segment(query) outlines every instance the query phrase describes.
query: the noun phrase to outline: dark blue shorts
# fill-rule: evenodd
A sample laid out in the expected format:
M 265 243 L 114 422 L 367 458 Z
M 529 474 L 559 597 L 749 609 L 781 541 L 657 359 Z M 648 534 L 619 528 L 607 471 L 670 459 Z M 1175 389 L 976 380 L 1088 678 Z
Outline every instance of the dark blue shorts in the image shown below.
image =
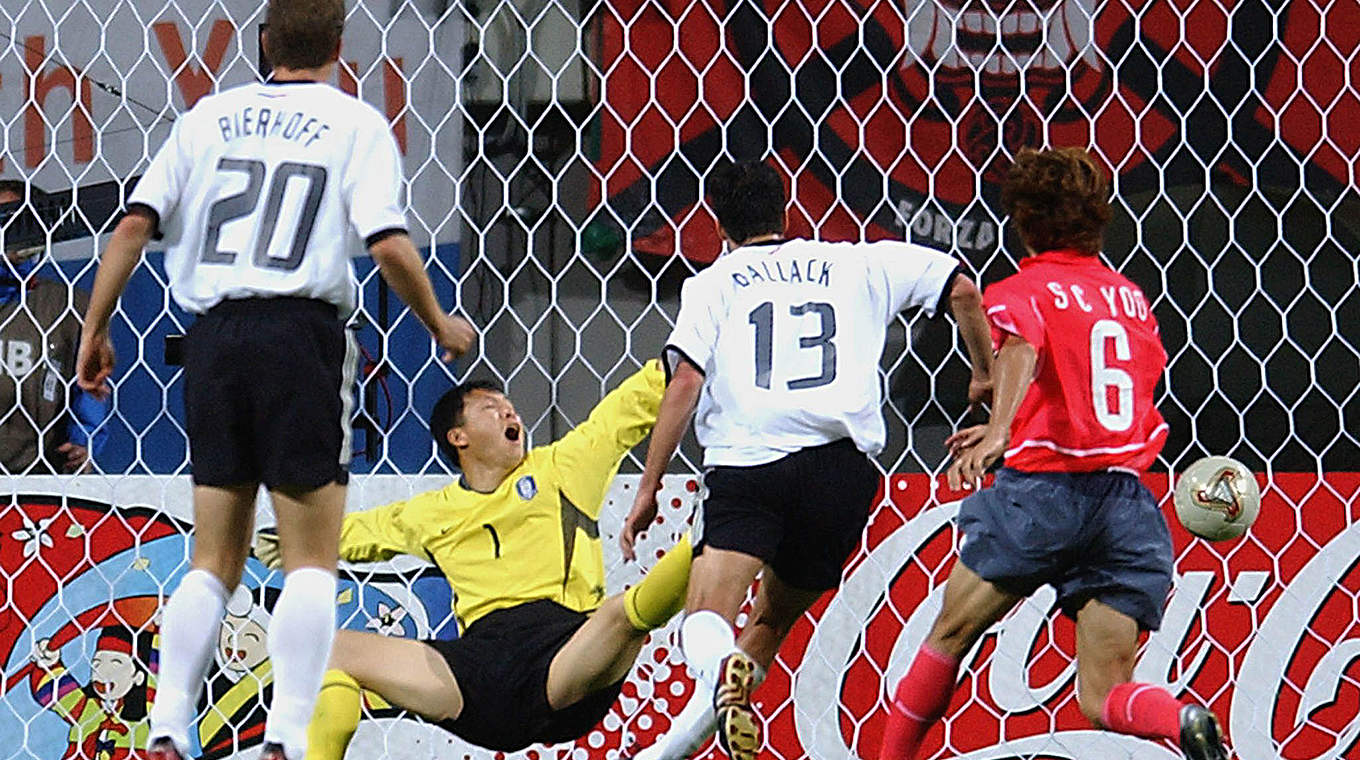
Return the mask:
M 960 557 L 965 566 L 1005 591 L 1027 596 L 1046 583 L 1055 587 L 1061 610 L 1072 618 L 1088 600 L 1095 599 L 1133 618 L 1142 630 L 1156 630 L 1160 625 L 1173 573 L 1172 545 L 1167 524 L 1151 493 L 1134 475 L 1114 472 L 1076 473 L 1028 473 L 1006 468 L 998 472 L 993 486 L 963 500 L 958 519 L 963 538 Z

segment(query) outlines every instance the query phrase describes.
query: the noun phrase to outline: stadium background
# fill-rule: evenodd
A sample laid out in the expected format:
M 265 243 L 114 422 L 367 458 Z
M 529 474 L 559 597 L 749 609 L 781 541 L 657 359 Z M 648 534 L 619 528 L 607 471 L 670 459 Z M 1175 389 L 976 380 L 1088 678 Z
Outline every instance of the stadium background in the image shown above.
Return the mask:
M 1177 531 L 1178 581 L 1166 630 L 1147 644 L 1139 674 L 1219 709 L 1243 759 L 1351 757 L 1360 733 L 1360 571 L 1357 310 L 1360 8 L 1355 2 L 1191 0 L 959 2 L 494 2 L 364 0 L 351 6 L 338 83 L 387 112 L 406 156 L 411 222 L 439 291 L 484 329 L 478 355 L 451 373 L 504 379 L 539 443 L 557 438 L 608 388 L 656 351 L 673 316 L 680 280 L 720 251 L 700 198 L 700 178 L 717 158 L 768 156 L 791 179 L 793 231 L 833 239 L 910 238 L 957 254 L 988 284 L 1013 270 L 1015 255 L 997 203 L 997 179 L 1013 149 L 1043 142 L 1090 145 L 1116 174 L 1116 218 L 1105 252 L 1151 296 L 1172 360 L 1162 404 L 1173 434 L 1150 486 L 1164 495 L 1171 471 L 1206 453 L 1231 453 L 1259 471 L 1267 496 L 1259 528 L 1241 544 L 1211 548 Z M 4 663 L 0 756 L 45 758 L 110 741 L 124 706 L 92 699 L 91 724 L 67 725 L 27 661 L 40 640 L 52 639 L 80 685 L 98 680 L 87 664 L 103 630 L 119 626 L 154 631 L 154 602 L 182 573 L 188 471 L 178 370 L 164 362 L 162 338 L 183 329 L 153 251 L 123 303 L 114 338 L 121 360 L 109 442 L 94 476 L 4 479 L 9 504 L 0 507 L 0 650 Z M 31 179 L 55 195 L 34 205 L 40 225 L 12 214 L 4 234 L 53 240 L 48 275 L 88 287 L 101 234 L 110 228 L 125 180 L 139 173 L 177 115 L 204 93 L 257 75 L 259 4 L 245 0 L 1 1 L 0 118 L 6 137 L 3 177 Z M 760 697 L 775 757 L 869 757 L 877 746 L 885 694 L 923 633 L 952 547 L 952 498 L 930 479 L 943 457 L 938 441 L 962 417 L 965 368 L 948 324 L 909 315 L 894 329 L 884 364 L 890 426 L 886 497 L 840 592 L 802 623 Z M 1174 757 L 1166 747 L 1085 733 L 1072 694 L 1070 625 L 1040 618 L 1052 600 L 1040 595 L 985 640 L 938 742 L 946 757 Z M 421 420 L 449 379 L 417 327 L 382 290 L 367 259 L 357 259 L 365 301 L 358 335 L 370 355 L 353 507 L 372 506 L 445 481 Z M 356 570 L 338 602 L 349 626 L 405 635 L 447 635 L 447 590 L 414 563 Z M 626 742 L 660 732 L 691 686 L 672 659 L 668 633 L 656 637 L 615 715 L 576 747 L 533 750 L 530 755 L 612 757 Z M 223 644 L 230 676 L 206 707 L 200 740 L 212 756 L 229 756 L 256 743 L 268 664 Z M 426 727 L 392 718 L 366 725 L 352 757 L 487 756 Z M 657 549 L 682 531 L 692 498 L 693 442 L 671 478 Z M 279 578 L 253 564 L 240 625 L 265 622 Z M 611 535 L 627 502 L 623 474 L 602 523 Z M 639 577 L 609 553 L 611 591 Z

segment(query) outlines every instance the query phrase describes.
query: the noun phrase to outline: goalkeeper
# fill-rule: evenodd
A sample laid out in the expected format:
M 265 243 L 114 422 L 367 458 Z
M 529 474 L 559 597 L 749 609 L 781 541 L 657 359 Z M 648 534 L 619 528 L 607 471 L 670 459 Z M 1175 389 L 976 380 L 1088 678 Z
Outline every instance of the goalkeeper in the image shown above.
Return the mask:
M 683 606 L 691 555 L 688 539 L 671 549 L 640 583 L 623 594 L 605 598 L 603 561 L 597 521 L 605 494 L 624 455 L 651 431 L 664 389 L 664 376 L 658 362 L 651 362 L 606 396 L 582 424 L 555 443 L 525 452 L 525 429 L 510 400 L 492 383 L 470 382 L 448 391 L 435 405 L 429 425 L 441 452 L 461 468 L 463 475 L 443 489 L 345 517 L 339 556 L 347 561 L 379 561 L 404 553 L 434 562 L 452 583 L 459 639 L 423 641 L 339 630 L 309 731 L 307 760 L 341 760 L 360 719 L 362 690 L 378 694 L 381 700 L 420 715 L 469 742 L 493 750 L 516 751 L 536 742 L 551 743 L 578 739 L 599 722 L 616 699 L 648 632 L 666 623 Z M 263 535 L 256 553 L 268 564 L 274 559 L 274 542 Z

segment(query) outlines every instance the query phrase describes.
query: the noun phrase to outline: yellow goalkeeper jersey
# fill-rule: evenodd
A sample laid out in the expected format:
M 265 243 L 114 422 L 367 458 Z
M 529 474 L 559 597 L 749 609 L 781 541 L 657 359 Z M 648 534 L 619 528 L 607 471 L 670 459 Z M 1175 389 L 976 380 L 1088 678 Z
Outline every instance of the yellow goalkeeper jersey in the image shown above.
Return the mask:
M 509 474 L 492 494 L 465 489 L 459 481 L 404 501 L 345 516 L 341 535 L 340 556 L 347 561 L 381 561 L 403 553 L 430 560 L 446 575 L 454 590 L 453 611 L 462 630 L 490 612 L 541 599 L 551 599 L 571 609 L 588 613 L 605 599 L 605 582 L 598 519 L 605 494 L 625 454 L 651 432 L 666 383 L 659 362 L 651 361 L 601 400 L 586 420 L 555 443 L 531 449 L 520 466 Z

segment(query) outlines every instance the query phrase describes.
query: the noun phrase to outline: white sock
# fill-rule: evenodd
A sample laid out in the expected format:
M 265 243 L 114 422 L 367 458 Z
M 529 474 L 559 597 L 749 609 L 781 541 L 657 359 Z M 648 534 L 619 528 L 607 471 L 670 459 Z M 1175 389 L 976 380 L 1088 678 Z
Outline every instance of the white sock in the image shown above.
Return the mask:
M 637 760 L 682 760 L 691 756 L 716 731 L 716 717 L 712 704 L 718 669 L 723 658 L 736 651 L 735 634 L 730 624 L 714 611 L 702 610 L 686 615 L 681 625 L 681 649 L 686 661 L 697 673 L 695 691 L 682 711 L 671 723 L 670 729 L 655 743 L 637 756 Z
M 157 691 L 149 716 L 151 740 L 168 737 L 186 757 L 190 749 L 189 732 L 208 667 L 212 662 L 228 595 L 221 581 L 208 570 L 194 569 L 184 575 L 162 612 Z
M 681 649 L 688 664 L 698 671 L 700 681 L 706 684 L 710 693 L 716 684 L 719 666 L 723 658 L 737 650 L 733 628 L 721 615 L 708 609 L 686 615 L 681 627 Z
M 686 760 L 691 757 L 712 737 L 716 730 L 716 714 L 714 710 L 712 689 L 698 683 L 688 703 L 672 721 L 669 730 L 652 745 L 636 756 L 636 760 Z M 763 682 L 766 670 L 758 666 L 755 675 L 756 684 Z
M 303 760 L 306 754 L 307 730 L 330 655 L 336 627 L 336 578 L 333 572 L 306 566 L 288 573 L 270 621 L 267 644 L 273 670 L 273 699 L 266 724 L 265 741 L 280 743 L 289 760 Z

